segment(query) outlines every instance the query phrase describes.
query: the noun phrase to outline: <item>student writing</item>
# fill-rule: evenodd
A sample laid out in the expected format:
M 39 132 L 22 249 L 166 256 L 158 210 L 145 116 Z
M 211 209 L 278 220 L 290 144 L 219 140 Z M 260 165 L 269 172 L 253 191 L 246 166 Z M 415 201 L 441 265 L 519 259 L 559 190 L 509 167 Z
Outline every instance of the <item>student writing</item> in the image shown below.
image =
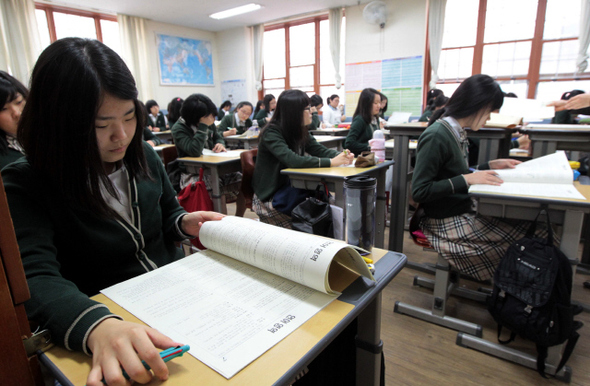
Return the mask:
M 28 95 L 28 91 L 24 85 L 19 81 L 5 72 L 0 70 L 0 169 L 4 168 L 8 164 L 24 156 L 24 150 L 17 140 L 17 127 Z
M 242 134 L 253 125 L 253 121 L 249 118 L 252 113 L 253 106 L 250 102 L 244 101 L 239 103 L 233 113 L 224 116 L 218 127 L 219 132 L 225 137 L 233 135 Z
M 370 151 L 369 140 L 373 138 L 373 132 L 380 128 L 377 119 L 381 106 L 380 94 L 377 90 L 370 88 L 366 88 L 361 93 L 353 118 L 349 131 L 344 143 L 345 148 L 349 149 L 355 154 L 359 155 L 364 151 Z
M 50 330 L 55 343 L 93 356 L 93 364 L 87 380 L 89 386 L 102 385 L 102 377 L 110 385 L 129 384 L 123 377 L 121 366 L 136 382 L 147 383 L 153 375 L 142 366 L 142 359 L 152 368 L 154 375 L 163 380 L 168 377 L 168 370 L 157 351 L 179 344 L 151 328 L 122 320 L 105 306 L 89 298 L 104 288 L 182 258 L 184 254 L 173 243 L 197 235 L 203 221 L 221 219 L 223 215 L 207 212 L 186 213 L 180 206 L 162 164 L 154 150 L 142 141 L 142 132 L 145 122 L 137 98 L 137 89 L 132 75 L 121 58 L 100 41 L 66 37 L 53 43 L 43 51 L 33 69 L 30 93 L 20 121 L 17 137 L 28 156 L 6 167 L 2 173 L 9 205 L 31 296 L 25 305 L 29 319 Z M 39 194 L 39 186 L 43 186 L 43 194 Z

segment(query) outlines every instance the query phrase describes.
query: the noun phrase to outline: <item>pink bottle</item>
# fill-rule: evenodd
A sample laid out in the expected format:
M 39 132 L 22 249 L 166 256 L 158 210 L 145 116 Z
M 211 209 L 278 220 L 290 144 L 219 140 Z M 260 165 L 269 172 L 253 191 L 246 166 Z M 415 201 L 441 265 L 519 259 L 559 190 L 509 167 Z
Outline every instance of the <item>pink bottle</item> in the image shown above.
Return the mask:
M 375 153 L 376 161 L 378 163 L 385 161 L 385 139 L 382 130 L 375 130 L 373 135 L 373 139 L 369 140 L 369 144 L 371 151 Z

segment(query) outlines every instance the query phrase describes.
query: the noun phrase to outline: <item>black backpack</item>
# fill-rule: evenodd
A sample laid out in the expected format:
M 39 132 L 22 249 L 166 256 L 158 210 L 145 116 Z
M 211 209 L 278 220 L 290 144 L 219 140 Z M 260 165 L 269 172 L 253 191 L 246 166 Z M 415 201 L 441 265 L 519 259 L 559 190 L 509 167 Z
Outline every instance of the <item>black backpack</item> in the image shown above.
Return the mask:
M 517 335 L 536 343 L 537 351 L 537 370 L 542 377 L 547 378 L 544 370 L 548 347 L 558 345 L 568 340 L 562 359 L 555 372 L 559 372 L 569 358 L 580 335 L 575 331 L 583 325 L 573 320 L 575 310 L 570 301 L 572 286 L 572 270 L 569 260 L 553 243 L 553 233 L 547 213 L 547 239 L 534 237 L 537 219 L 532 223 L 524 237 L 509 247 L 495 271 L 493 292 L 489 300 L 488 309 L 498 325 L 498 341 L 503 344 L 511 343 Z M 503 327 L 508 328 L 511 332 L 510 338 L 504 341 L 499 338 Z

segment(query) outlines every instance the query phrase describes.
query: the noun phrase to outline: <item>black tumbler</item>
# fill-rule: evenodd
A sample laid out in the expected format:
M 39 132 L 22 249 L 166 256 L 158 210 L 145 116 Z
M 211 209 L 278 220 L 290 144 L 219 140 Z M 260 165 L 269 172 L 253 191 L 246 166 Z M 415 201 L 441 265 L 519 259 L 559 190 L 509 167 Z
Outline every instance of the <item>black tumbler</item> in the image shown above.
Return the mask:
M 346 242 L 351 245 L 357 246 L 371 252 L 374 243 L 375 235 L 376 186 L 377 182 L 375 177 L 362 176 L 346 177 L 344 184 L 345 189 L 346 221 Z

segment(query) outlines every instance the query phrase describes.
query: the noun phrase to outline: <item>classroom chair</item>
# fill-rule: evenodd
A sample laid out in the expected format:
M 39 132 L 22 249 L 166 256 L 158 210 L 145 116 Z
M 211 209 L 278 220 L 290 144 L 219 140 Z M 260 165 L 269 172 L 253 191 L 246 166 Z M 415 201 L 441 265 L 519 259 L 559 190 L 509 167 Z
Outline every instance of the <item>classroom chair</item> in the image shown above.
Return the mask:
M 245 151 L 240 154 L 242 173 L 242 177 L 241 190 L 244 196 L 246 207 L 252 211 L 252 200 L 254 193 L 251 184 L 254 171 L 255 167 L 255 163 L 258 149 L 253 149 Z
M 165 169 L 169 162 L 176 160 L 178 157 L 177 149 L 176 146 L 170 146 L 162 149 L 162 156 Z

